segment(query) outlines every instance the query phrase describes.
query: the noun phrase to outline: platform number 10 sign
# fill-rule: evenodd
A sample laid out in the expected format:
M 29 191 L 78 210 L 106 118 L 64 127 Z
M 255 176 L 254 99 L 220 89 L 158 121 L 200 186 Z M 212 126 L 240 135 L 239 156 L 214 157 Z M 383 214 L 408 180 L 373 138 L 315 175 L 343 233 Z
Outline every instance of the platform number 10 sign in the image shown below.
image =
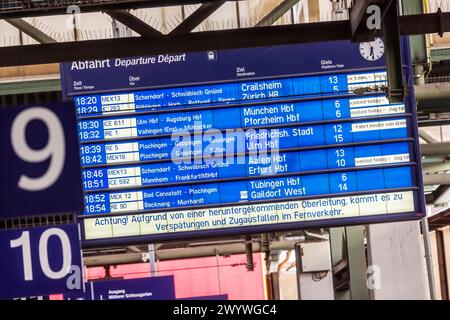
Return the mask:
M 54 105 L 18 107 L 0 109 L 0 134 L 1 144 L 0 149 L 2 156 L 0 163 L 0 170 L 2 174 L 1 185 L 2 189 L 9 192 L 0 194 L 0 216 L 7 217 L 27 216 L 63 212 L 80 212 L 83 208 L 83 200 L 81 182 L 81 174 L 76 126 L 75 109 L 73 103 L 62 103 Z
M 71 246 L 69 238 L 67 234 L 63 229 L 57 228 L 49 228 L 40 235 L 38 245 L 38 259 L 41 271 L 48 279 L 60 279 L 66 276 L 70 272 L 72 260 L 71 253 Z M 23 231 L 19 238 L 11 240 L 10 243 L 11 248 L 21 248 L 22 252 L 23 273 L 25 281 L 33 281 L 34 277 L 33 276 L 32 253 L 30 239 L 30 231 Z M 60 268 L 56 271 L 52 269 L 49 260 L 48 241 L 53 235 L 60 242 L 61 248 L 62 263 Z
M 0 231 L 0 252 L 2 259 L 0 266 L 0 298 L 11 298 L 60 293 L 79 292 L 83 291 L 81 253 L 78 226 L 74 224 L 6 230 Z

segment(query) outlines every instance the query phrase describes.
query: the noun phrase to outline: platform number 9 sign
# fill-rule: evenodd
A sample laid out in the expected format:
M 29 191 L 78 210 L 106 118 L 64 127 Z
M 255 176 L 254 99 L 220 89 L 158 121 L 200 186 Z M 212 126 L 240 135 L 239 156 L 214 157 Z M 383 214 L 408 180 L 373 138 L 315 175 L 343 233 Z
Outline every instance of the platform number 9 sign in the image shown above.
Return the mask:
M 18 114 L 12 125 L 11 136 L 11 144 L 17 156 L 22 160 L 31 163 L 39 163 L 50 159 L 50 163 L 46 172 L 41 177 L 30 177 L 24 174 L 21 175 L 18 181 L 18 187 L 24 190 L 31 191 L 40 191 L 48 188 L 54 184 L 59 178 L 63 168 L 65 160 L 65 139 L 63 127 L 59 119 L 55 113 L 47 108 L 39 107 L 34 107 L 25 110 Z M 34 120 L 39 120 L 44 123 L 48 131 L 48 140 L 46 144 L 43 148 L 37 150 L 30 147 L 26 138 L 26 130 L 29 123 Z
M 0 108 L 0 177 L 0 187 L 8 192 L 0 194 L 0 218 L 41 215 L 72 212 L 83 212 L 83 197 L 81 179 L 81 171 L 75 109 L 73 102 L 46 105 L 5 108 Z

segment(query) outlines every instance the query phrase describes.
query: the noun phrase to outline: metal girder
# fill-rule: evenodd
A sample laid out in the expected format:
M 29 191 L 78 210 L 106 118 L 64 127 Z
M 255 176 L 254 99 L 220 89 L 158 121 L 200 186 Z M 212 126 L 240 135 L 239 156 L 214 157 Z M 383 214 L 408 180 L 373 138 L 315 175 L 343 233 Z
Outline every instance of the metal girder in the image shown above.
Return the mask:
M 441 174 L 432 174 L 424 175 L 423 177 L 423 181 L 424 185 L 450 185 L 450 174 L 443 173 Z
M 431 193 L 426 195 L 426 203 L 429 204 L 434 204 L 443 194 L 447 192 L 450 187 L 450 186 L 446 185 L 440 185 L 436 190 Z
M 433 231 L 439 228 L 441 228 L 450 225 L 450 209 L 445 209 L 443 211 L 429 217 L 428 216 L 429 227 L 430 231 Z
M 338 21 L 332 23 L 330 28 L 322 23 L 317 23 L 294 25 L 289 25 L 231 30 L 212 31 L 181 34 L 172 34 L 155 37 L 133 37 L 112 39 L 92 40 L 51 44 L 4 47 L 0 49 L 0 66 L 9 66 L 83 60 L 146 55 L 192 51 L 204 51 L 214 49 L 223 49 L 275 45 L 304 42 L 340 40 L 348 39 L 348 21 Z
M 203 4 L 195 11 L 189 16 L 170 32 L 170 34 L 174 35 L 188 33 L 195 29 L 199 25 L 208 17 L 225 3 L 227 1 L 215 1 L 217 2 L 205 3 Z
M 422 170 L 423 174 L 427 174 L 429 173 L 433 174 L 440 173 L 448 171 L 450 171 L 450 162 L 437 162 L 435 163 L 422 163 Z
M 448 118 L 441 118 L 437 119 L 422 119 L 424 120 L 419 119 L 418 123 L 419 127 L 441 126 L 450 125 L 450 119 Z
M 450 142 L 440 142 L 442 143 L 422 144 L 420 145 L 421 155 L 424 156 L 445 156 L 450 154 Z
M 415 96 L 417 100 L 427 100 L 446 99 L 450 99 L 450 82 L 441 82 L 439 83 L 430 83 L 418 86 L 414 86 Z
M 125 10 L 106 10 L 104 12 L 113 18 L 137 33 L 144 37 L 148 37 L 157 36 L 161 35 L 161 32 L 160 32 L 149 25 L 129 12 Z
M 428 134 L 428 133 L 423 130 L 425 129 L 418 129 L 419 137 L 423 139 L 425 142 L 430 143 L 438 143 L 438 141 Z
M 402 34 L 416 35 L 425 34 L 450 32 L 450 12 L 436 12 L 438 13 L 426 14 L 405 15 L 399 17 L 400 21 L 400 30 Z M 408 32 L 406 33 L 402 33 L 405 28 Z M 427 18 L 429 17 L 434 17 L 431 19 Z M 408 25 L 404 25 L 405 22 Z
M 61 84 L 60 79 L 44 79 L 40 80 L 31 80 L 16 82 L 0 82 L 0 101 L 2 96 L 7 95 L 24 94 L 42 92 L 57 91 L 61 91 Z
M 203 3 L 211 3 L 219 1 L 217 0 L 109 0 L 111 1 L 103 0 L 84 0 L 66 0 L 63 5 L 59 4 L 49 5 L 44 5 L 27 7 L 25 6 L 12 9 L 10 8 L 3 8 L 0 1 L 0 19 L 13 18 L 18 18 L 39 16 L 60 15 L 66 14 L 71 5 L 79 8 L 82 13 L 98 12 L 108 10 L 120 10 L 146 8 L 171 6 L 180 5 L 189 5 Z M 229 0 L 233 2 L 238 0 Z
M 428 54 L 427 44 L 427 40 L 425 35 L 416 35 L 410 37 L 411 59 L 413 65 L 420 64 L 424 65 L 427 64 L 428 60 L 427 58 Z M 424 13 L 424 5 L 425 1 L 421 0 L 409 0 L 405 1 L 401 1 L 402 14 L 417 14 Z
M 298 0 L 283 0 L 278 6 L 260 20 L 255 26 L 255 27 L 268 26 L 272 25 L 287 12 L 296 4 L 300 1 Z
M 56 43 L 57 41 L 45 33 L 40 30 L 29 23 L 22 19 L 16 18 L 18 19 L 5 19 L 5 21 L 29 36 L 40 43 Z
M 301 43 L 338 40 L 349 40 L 351 36 L 350 21 L 334 21 L 332 22 L 325 22 L 302 24 L 214 31 L 183 34 L 172 34 L 153 37 L 134 37 L 114 39 L 93 40 L 62 43 L 4 47 L 0 48 L 0 67 L 4 66 L 27 65 L 31 64 L 50 63 L 119 57 L 146 55 L 218 49 L 225 49 Z M 400 34 L 405 35 L 439 32 L 442 28 L 434 22 L 437 14 L 400 16 Z M 444 23 L 445 30 L 450 32 L 450 11 L 442 14 L 448 19 L 449 23 Z M 420 23 L 424 29 L 420 30 L 415 26 Z

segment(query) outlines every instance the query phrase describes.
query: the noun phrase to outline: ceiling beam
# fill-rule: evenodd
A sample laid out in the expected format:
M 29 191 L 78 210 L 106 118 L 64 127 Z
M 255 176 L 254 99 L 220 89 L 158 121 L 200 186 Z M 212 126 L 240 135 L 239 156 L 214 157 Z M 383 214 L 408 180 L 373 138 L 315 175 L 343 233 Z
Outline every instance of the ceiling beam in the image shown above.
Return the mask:
M 442 203 L 442 199 L 439 199 L 449 190 L 450 186 L 448 185 L 440 185 L 436 190 L 432 192 L 433 198 L 433 202 L 434 204 L 438 204 Z
M 450 82 L 442 82 L 440 83 L 431 83 L 420 85 L 415 85 L 414 87 L 415 95 L 416 99 L 421 101 L 428 100 L 446 99 L 450 99 Z
M 2 6 L 0 1 L 0 19 L 13 18 L 19 18 L 40 16 L 61 15 L 67 14 L 68 7 L 71 5 L 75 5 L 80 9 L 81 13 L 87 13 L 104 11 L 109 10 L 121 10 L 147 8 L 172 6 L 181 5 L 189 5 L 203 3 L 211 3 L 219 1 L 217 0 L 120 0 L 100 1 L 66 0 L 63 5 L 48 5 L 42 4 L 35 7 L 23 7 L 15 9 L 7 8 L 2 10 Z M 238 0 L 230 0 L 234 2 Z
M 418 129 L 419 137 L 423 139 L 425 142 L 430 143 L 438 143 L 438 140 L 437 140 L 430 135 L 423 129 Z
M 24 20 L 19 18 L 15 19 L 5 19 L 6 22 L 18 29 L 22 32 L 26 34 L 35 40 L 40 43 L 56 43 L 57 41 L 45 33 Z
M 149 37 L 160 36 L 161 32 L 155 29 L 134 15 L 129 12 L 125 10 L 106 10 L 104 12 L 130 29 L 134 31 L 144 37 Z
M 246 28 L 231 30 L 212 31 L 178 34 L 172 34 L 155 37 L 136 37 L 68 42 L 63 43 L 4 47 L 0 48 L 0 67 L 9 66 L 95 59 L 101 59 L 117 57 L 137 56 L 192 51 L 202 51 L 214 49 L 227 49 L 243 47 L 251 47 L 306 42 L 340 40 L 348 39 L 348 21 L 337 21 L 329 24 L 319 23 L 252 28 Z
M 180 34 L 172 34 L 153 37 L 135 37 L 59 43 L 53 43 L 33 45 L 4 47 L 0 48 L 0 67 L 8 66 L 63 62 L 83 60 L 146 55 L 218 49 L 225 49 L 303 43 L 322 41 L 343 40 L 349 40 L 351 36 L 350 22 L 348 20 L 340 21 L 300 24 L 252 28 L 248 28 Z M 405 35 L 440 32 L 443 28 L 450 32 L 450 12 L 442 13 L 448 21 L 440 25 L 434 22 L 437 14 L 413 15 L 400 17 L 400 34 Z M 416 28 L 416 24 L 421 24 L 422 29 Z
M 437 119 L 427 119 L 423 120 L 419 119 L 418 124 L 419 127 L 423 127 L 440 126 L 450 125 L 450 119 L 448 118 L 439 118 Z
M 448 171 L 450 171 L 450 162 L 444 162 L 440 161 L 442 162 L 428 163 L 422 163 L 422 173 L 425 174 L 433 174 L 440 173 Z
M 188 33 L 192 31 L 198 26 L 207 18 L 224 4 L 227 1 L 215 1 L 217 2 L 205 3 L 203 4 L 183 21 L 169 33 L 172 35 L 176 35 Z
M 433 143 L 421 144 L 420 147 L 421 152 L 421 156 L 445 156 L 450 154 L 450 142 L 441 142 L 439 143 Z
M 280 4 L 260 20 L 255 26 L 256 27 L 268 26 L 272 25 L 279 19 L 295 5 L 300 1 L 298 0 L 283 0 Z
M 450 185 L 450 174 L 442 173 L 440 174 L 427 174 L 423 176 L 423 181 L 424 185 Z

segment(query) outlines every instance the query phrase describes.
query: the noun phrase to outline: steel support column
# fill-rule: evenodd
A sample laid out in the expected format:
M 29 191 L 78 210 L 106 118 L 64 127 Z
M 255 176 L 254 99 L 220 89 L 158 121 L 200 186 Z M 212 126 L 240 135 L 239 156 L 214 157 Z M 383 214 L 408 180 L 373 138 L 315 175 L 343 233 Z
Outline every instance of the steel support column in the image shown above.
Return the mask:
M 369 294 L 367 286 L 367 268 L 366 255 L 364 241 L 364 226 L 352 226 L 350 227 L 345 227 L 347 253 L 350 281 L 350 296 L 351 300 L 369 300 Z
M 350 298 L 349 294 L 349 290 L 344 290 L 340 287 L 346 286 L 346 277 L 347 273 L 345 272 L 344 268 L 340 268 L 341 265 L 347 268 L 347 264 L 344 262 L 347 260 L 346 245 L 344 234 L 345 228 L 343 227 L 336 228 L 329 228 L 330 246 L 331 258 L 333 274 L 333 278 L 334 292 L 335 300 L 347 300 Z M 335 273 L 339 267 L 339 276 Z
M 436 300 L 436 287 L 433 266 L 433 260 L 431 247 L 430 234 L 428 222 L 428 218 L 425 217 L 420 220 L 421 226 L 423 239 L 427 271 L 428 283 L 430 299 L 432 300 Z
M 385 10 L 385 15 L 382 21 L 382 25 L 384 40 L 386 48 L 386 61 L 388 82 L 389 98 L 390 102 L 403 102 L 405 94 L 403 84 L 401 50 L 400 45 L 400 34 L 397 1 L 391 1 L 390 5 Z
M 295 246 L 294 250 L 295 252 L 296 270 L 297 290 L 297 294 L 298 300 L 302 300 L 301 289 L 301 280 L 302 260 L 302 255 L 300 243 L 297 243 Z
M 412 64 L 419 64 L 423 65 L 428 63 L 427 42 L 426 35 L 417 35 L 409 37 L 410 43 Z M 402 14 L 408 15 L 415 14 L 420 14 L 424 13 L 423 0 L 402 0 L 401 2 Z
M 252 239 L 251 235 L 247 235 L 245 239 L 246 258 L 246 265 L 247 271 L 253 271 L 254 269 L 253 252 Z

